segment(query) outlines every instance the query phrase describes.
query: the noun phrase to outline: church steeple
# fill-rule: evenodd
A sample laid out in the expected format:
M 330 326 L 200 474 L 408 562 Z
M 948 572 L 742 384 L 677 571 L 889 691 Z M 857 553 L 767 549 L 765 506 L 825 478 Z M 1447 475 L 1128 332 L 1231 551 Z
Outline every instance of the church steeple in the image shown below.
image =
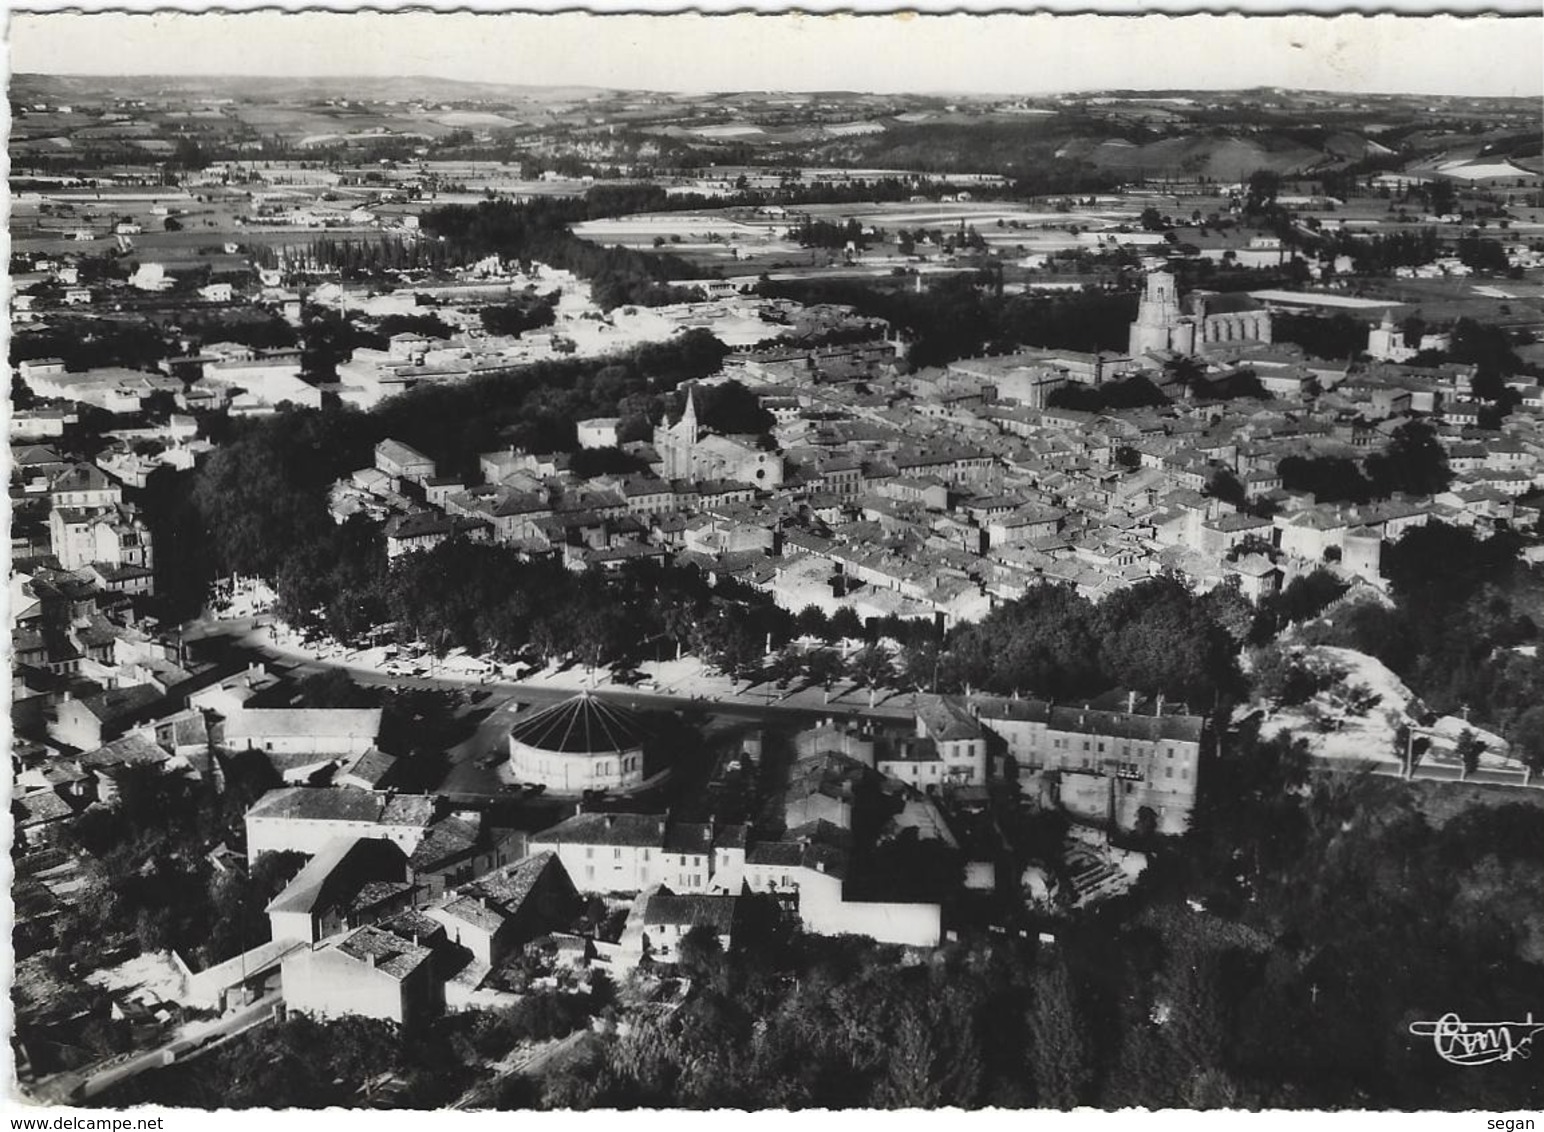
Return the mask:
M 679 430 L 686 435 L 688 443 L 695 445 L 700 438 L 700 429 L 695 404 L 694 394 L 695 386 L 690 384 L 687 389 L 687 397 L 685 409 L 679 425 Z

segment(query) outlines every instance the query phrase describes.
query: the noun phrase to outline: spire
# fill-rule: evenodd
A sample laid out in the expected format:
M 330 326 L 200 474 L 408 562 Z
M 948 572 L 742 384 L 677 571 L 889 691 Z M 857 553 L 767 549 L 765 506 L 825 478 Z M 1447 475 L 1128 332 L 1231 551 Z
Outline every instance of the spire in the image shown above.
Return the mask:
M 699 426 L 694 397 L 695 385 L 688 385 L 686 406 L 680 423 L 684 431 L 688 432 L 690 443 L 695 444 L 699 438 Z

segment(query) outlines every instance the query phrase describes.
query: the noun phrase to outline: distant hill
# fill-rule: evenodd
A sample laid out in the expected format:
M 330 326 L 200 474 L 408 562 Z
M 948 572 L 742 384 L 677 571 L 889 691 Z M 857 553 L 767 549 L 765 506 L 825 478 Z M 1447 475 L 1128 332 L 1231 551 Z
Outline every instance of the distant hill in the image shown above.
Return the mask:
M 11 77 L 11 98 L 23 102 L 93 98 L 99 100 L 106 91 L 123 100 L 173 95 L 195 98 L 293 101 L 343 99 L 363 101 L 438 102 L 477 101 L 502 102 L 570 102 L 605 97 L 615 92 L 599 87 L 563 86 L 535 86 L 466 81 L 428 76 L 352 76 L 324 77 L 240 76 L 85 76 L 18 73 Z

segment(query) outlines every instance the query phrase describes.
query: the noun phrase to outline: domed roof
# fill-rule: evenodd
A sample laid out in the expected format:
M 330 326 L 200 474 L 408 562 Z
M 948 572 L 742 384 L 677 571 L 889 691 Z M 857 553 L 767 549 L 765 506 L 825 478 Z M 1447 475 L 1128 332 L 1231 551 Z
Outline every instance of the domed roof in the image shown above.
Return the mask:
M 586 691 L 573 698 L 517 719 L 511 728 L 510 735 L 512 739 L 529 747 L 561 753 L 602 753 L 628 750 L 641 745 L 645 730 L 638 715 L 630 710 L 607 702 Z

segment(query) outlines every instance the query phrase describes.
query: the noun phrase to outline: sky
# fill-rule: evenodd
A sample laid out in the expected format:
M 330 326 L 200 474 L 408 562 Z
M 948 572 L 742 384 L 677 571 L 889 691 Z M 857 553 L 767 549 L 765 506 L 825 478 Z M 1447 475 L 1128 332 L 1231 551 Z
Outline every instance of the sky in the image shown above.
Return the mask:
M 269 13 L 231 14 L 13 14 L 10 30 L 11 71 L 68 74 L 420 75 L 533 85 L 578 85 L 659 90 L 832 90 L 1025 94 L 1094 89 L 1233 89 L 1266 86 L 1319 90 L 1528 96 L 1544 94 L 1544 17 L 1244 16 L 888 15 L 663 15 L 403 13 Z

